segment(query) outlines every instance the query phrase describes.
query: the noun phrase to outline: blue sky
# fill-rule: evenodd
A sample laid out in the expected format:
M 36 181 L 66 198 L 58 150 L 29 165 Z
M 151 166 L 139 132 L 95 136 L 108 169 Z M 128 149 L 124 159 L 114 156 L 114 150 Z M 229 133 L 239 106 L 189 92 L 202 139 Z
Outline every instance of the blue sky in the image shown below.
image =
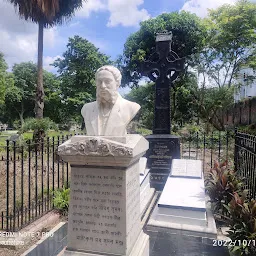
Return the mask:
M 184 10 L 194 13 L 201 17 L 207 16 L 207 8 L 215 8 L 225 3 L 234 3 L 236 0 L 172 0 L 91 0 L 87 0 L 82 9 L 77 12 L 75 17 L 67 24 L 49 29 L 45 30 L 44 41 L 44 68 L 50 71 L 54 72 L 53 67 L 49 65 L 58 57 L 60 57 L 66 49 L 68 38 L 77 35 L 81 36 L 93 43 L 104 53 L 115 59 L 118 54 L 122 54 L 124 44 L 128 36 L 138 30 L 140 21 L 155 17 L 164 12 L 170 12 Z M 19 63 L 25 61 L 32 61 L 36 62 L 37 50 L 37 25 L 20 19 L 11 4 L 4 0 L 0 0 L 0 51 L 3 52 L 10 70 L 14 63 Z
M 137 14 L 140 18 L 133 17 L 134 21 L 131 21 L 129 25 L 125 20 L 118 20 L 117 16 L 114 21 L 112 18 L 112 25 L 109 24 L 110 14 L 109 10 L 103 9 L 98 11 L 92 11 L 88 17 L 83 17 L 80 13 L 72 19 L 72 21 L 65 25 L 57 28 L 57 32 L 62 42 L 60 42 L 53 47 L 47 47 L 45 50 L 45 56 L 52 56 L 61 55 L 65 51 L 68 38 L 77 35 L 84 37 L 99 47 L 101 51 L 115 59 L 118 54 L 122 54 L 124 44 L 129 35 L 135 32 L 139 29 L 139 21 L 151 17 L 155 17 L 164 12 L 179 11 L 184 4 L 184 0 L 172 1 L 164 0 L 160 0 L 158 5 L 153 0 L 149 1 L 133 1 L 136 2 L 144 2 L 137 7 L 141 14 Z M 86 8 L 87 3 L 85 3 L 83 8 Z M 145 13 L 141 11 L 145 9 Z

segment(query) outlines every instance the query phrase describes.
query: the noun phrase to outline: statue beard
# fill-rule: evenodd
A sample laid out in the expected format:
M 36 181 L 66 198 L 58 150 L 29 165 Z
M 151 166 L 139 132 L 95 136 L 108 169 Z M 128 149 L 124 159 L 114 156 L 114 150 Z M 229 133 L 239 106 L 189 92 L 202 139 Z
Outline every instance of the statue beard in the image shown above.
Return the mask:
M 99 91 L 97 89 L 97 94 L 96 96 L 98 104 L 109 104 L 114 105 L 116 101 L 118 94 L 118 92 L 116 91 L 114 91 L 106 89 L 104 90 L 105 94 L 103 94 Z

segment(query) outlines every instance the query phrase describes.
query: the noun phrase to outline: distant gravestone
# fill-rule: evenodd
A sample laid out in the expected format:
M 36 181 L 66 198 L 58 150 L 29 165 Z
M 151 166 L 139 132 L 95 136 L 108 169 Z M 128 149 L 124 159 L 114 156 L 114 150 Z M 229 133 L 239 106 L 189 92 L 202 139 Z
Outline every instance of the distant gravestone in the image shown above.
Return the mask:
M 11 141 L 15 142 L 19 140 L 20 136 L 21 135 L 15 134 L 13 135 L 11 135 L 8 140 Z
M 8 126 L 9 125 L 5 124 L 0 123 L 0 131 L 6 131 L 6 130 Z

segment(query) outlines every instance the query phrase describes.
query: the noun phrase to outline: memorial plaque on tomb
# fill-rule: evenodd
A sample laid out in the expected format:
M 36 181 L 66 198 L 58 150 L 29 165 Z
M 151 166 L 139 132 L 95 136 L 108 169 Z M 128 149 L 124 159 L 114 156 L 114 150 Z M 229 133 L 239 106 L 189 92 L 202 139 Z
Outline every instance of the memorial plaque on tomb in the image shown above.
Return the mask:
M 171 135 L 167 136 L 163 135 L 159 135 L 155 136 L 150 135 L 146 137 L 148 138 L 150 147 L 147 154 L 148 158 L 148 165 L 151 169 L 155 169 L 159 170 L 161 169 L 165 170 L 169 170 L 171 166 L 172 160 L 173 159 L 181 158 L 180 157 L 179 140 L 180 139 L 175 136 Z
M 151 187 L 158 189 L 162 189 L 170 172 L 171 167 L 173 159 L 180 159 L 180 148 L 179 137 L 172 135 L 168 135 L 164 134 L 162 135 L 149 135 L 146 137 L 149 142 L 149 149 L 147 152 L 148 164 L 148 168 L 150 168 L 150 177 Z
M 170 176 L 173 177 L 177 177 L 192 178 L 201 179 L 202 177 L 202 164 L 201 160 L 197 160 L 179 159 L 175 159 L 172 163 L 171 173 Z
M 69 250 L 81 250 L 87 252 L 92 251 L 102 253 L 112 253 L 126 255 L 127 251 L 131 249 L 139 235 L 140 229 L 140 199 L 139 195 L 140 191 L 139 180 L 139 176 L 137 171 L 132 170 L 132 168 L 138 168 L 138 164 L 125 171 L 122 170 L 89 168 L 85 169 L 77 167 L 72 167 L 71 180 L 72 181 L 70 202 L 69 219 L 70 223 L 68 233 L 68 246 Z

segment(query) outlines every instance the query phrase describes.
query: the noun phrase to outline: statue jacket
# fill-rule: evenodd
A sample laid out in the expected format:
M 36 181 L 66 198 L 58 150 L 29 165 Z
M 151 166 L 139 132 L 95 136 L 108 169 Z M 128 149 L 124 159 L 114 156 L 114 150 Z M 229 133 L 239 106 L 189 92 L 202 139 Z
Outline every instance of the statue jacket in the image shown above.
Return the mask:
M 98 102 L 96 101 L 89 103 L 85 104 L 82 109 L 81 113 L 84 119 L 87 135 L 94 135 L 117 136 L 124 136 L 127 134 L 126 127 L 136 114 L 140 108 L 139 104 L 123 99 L 119 93 L 117 99 L 110 112 L 106 125 L 104 134 L 100 134 L 101 129 L 100 126 Z

